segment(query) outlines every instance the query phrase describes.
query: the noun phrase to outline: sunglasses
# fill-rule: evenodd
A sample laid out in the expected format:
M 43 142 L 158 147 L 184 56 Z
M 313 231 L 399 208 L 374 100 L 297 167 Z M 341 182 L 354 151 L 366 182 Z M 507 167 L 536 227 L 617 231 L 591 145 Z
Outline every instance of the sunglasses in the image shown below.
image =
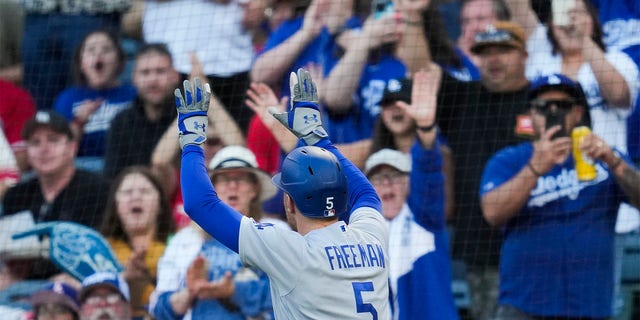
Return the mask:
M 530 102 L 531 107 L 540 113 L 547 113 L 551 108 L 554 104 L 558 109 L 562 109 L 566 111 L 570 110 L 575 104 L 575 100 L 570 99 L 560 100 L 549 100 L 535 99 Z

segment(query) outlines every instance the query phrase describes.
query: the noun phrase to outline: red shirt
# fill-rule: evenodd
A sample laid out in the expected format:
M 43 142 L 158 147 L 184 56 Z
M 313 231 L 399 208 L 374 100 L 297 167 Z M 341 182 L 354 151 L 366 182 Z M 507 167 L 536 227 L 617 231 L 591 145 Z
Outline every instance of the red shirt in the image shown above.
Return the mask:
M 24 144 L 21 135 L 21 131 L 25 123 L 35 114 L 36 108 L 33 100 L 29 93 L 23 89 L 9 82 L 0 79 L 0 125 L 9 143 L 14 150 Z

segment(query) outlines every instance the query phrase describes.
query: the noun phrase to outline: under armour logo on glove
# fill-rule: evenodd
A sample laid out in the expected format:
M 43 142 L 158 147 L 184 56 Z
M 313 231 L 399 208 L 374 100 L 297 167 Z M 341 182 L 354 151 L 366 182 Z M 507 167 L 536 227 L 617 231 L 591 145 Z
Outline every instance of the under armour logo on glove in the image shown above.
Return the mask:
M 193 86 L 188 79 L 183 82 L 184 92 L 184 97 L 177 87 L 174 92 L 178 116 L 178 127 L 181 147 L 184 148 L 185 145 L 192 144 L 200 145 L 206 141 L 206 127 L 208 123 L 207 112 L 211 94 L 211 90 L 209 84 L 204 84 L 204 89 L 198 77 L 194 79 Z
M 306 115 L 303 117 L 305 121 L 304 123 L 307 124 L 311 123 L 309 122 L 318 123 L 320 121 L 317 114 L 313 114 L 311 115 Z
M 122 269 L 111 249 L 107 241 L 96 231 L 86 226 L 77 223 L 69 222 L 51 222 L 36 224 L 35 228 L 12 236 L 16 239 L 32 236 L 48 236 L 50 239 L 50 259 L 65 272 L 70 274 L 80 281 L 86 277 L 98 272 L 120 272 Z
M 196 121 L 194 123 L 194 131 L 201 130 L 203 132 L 207 131 L 206 130 L 206 124 L 203 123 L 201 124 Z
M 308 71 L 301 68 L 295 73 L 291 72 L 290 79 L 290 87 L 292 95 L 291 100 L 291 109 L 287 112 L 281 113 L 275 108 L 269 108 L 269 112 L 280 122 L 288 128 L 293 133 L 304 141 L 308 145 L 314 145 L 321 140 L 328 137 L 328 135 L 322 125 L 320 113 L 318 105 L 318 96 L 316 87 Z

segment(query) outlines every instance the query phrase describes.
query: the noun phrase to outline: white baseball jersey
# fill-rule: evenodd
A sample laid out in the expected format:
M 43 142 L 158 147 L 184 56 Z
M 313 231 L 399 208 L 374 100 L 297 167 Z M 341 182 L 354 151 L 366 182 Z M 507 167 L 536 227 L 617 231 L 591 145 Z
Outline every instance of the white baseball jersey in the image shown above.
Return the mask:
M 246 217 L 242 219 L 239 237 L 239 253 L 244 264 L 261 269 L 269 275 L 273 307 L 277 319 L 390 319 L 388 275 L 388 234 L 387 225 L 381 213 L 371 208 L 363 207 L 355 210 L 351 215 L 348 225 L 341 221 L 335 223 L 321 229 L 314 230 L 303 236 L 296 232 L 281 229 L 268 224 L 259 224 Z

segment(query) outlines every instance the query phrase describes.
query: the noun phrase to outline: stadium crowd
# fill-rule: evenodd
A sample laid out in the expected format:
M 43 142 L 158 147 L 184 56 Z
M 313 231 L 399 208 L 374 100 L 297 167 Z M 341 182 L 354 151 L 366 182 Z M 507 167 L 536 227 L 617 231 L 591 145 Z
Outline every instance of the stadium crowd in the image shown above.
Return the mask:
M 288 110 L 291 73 L 302 67 L 311 73 L 319 92 L 323 126 L 336 147 L 366 175 L 378 194 L 389 229 L 390 304 L 394 319 L 532 320 L 537 319 L 640 319 L 640 177 L 640 11 L 640 2 L 632 0 L 51 0 L 0 0 L 0 314 L 3 319 L 273 319 L 268 276 L 261 270 L 242 265 L 240 256 L 206 233 L 185 213 L 180 178 L 180 149 L 174 92 L 186 80 L 200 79 L 212 87 L 204 152 L 208 174 L 221 200 L 245 216 L 286 229 L 296 228 L 287 222 L 282 192 L 270 182 L 286 156 L 299 141 L 267 109 Z M 593 178 L 579 176 L 584 156 L 596 172 Z M 590 128 L 585 138 L 572 137 L 572 128 Z

